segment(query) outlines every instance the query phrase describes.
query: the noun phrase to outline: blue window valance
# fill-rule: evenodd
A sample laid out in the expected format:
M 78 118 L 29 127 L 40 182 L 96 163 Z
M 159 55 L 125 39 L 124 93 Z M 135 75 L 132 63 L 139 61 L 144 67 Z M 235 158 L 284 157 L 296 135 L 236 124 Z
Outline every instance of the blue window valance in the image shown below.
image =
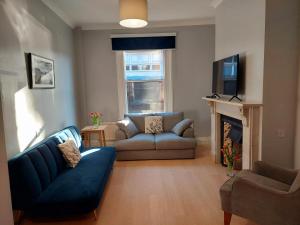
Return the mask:
M 176 35 L 174 34 L 154 34 L 147 36 L 145 35 L 141 36 L 135 35 L 112 35 L 111 39 L 112 45 L 112 50 L 116 51 L 131 50 L 143 50 L 164 49 L 175 49 L 176 45 Z

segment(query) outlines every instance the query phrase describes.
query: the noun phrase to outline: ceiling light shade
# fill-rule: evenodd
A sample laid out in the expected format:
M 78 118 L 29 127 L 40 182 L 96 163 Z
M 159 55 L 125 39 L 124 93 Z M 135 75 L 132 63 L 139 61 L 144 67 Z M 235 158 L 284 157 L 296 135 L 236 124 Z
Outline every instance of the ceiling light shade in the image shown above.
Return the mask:
M 148 13 L 147 0 L 119 0 L 120 14 L 120 25 L 125 27 L 132 28 L 139 28 L 144 27 L 148 24 L 147 19 L 148 21 Z

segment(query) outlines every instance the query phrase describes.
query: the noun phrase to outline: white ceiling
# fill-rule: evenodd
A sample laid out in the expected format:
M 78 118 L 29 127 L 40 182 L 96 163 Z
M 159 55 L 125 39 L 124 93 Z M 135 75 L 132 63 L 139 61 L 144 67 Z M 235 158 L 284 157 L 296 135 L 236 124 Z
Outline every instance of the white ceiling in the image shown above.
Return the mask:
M 88 29 L 99 28 L 121 28 L 118 24 L 119 16 L 118 0 L 41 0 L 47 5 L 67 23 L 73 27 L 78 26 Z M 177 25 L 210 24 L 214 22 L 215 8 L 223 0 L 148 0 L 149 16 L 149 21 L 151 26 Z

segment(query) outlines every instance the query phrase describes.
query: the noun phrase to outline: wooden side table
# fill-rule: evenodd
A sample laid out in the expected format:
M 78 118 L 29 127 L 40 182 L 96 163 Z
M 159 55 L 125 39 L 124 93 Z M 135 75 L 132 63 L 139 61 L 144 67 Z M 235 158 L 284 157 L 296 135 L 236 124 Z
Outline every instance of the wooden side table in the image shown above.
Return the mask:
M 85 148 L 86 147 L 91 147 L 91 134 L 97 134 L 99 139 L 98 139 L 100 146 L 106 146 L 105 133 L 104 131 L 107 126 L 106 125 L 102 125 L 97 127 L 92 126 L 88 126 L 84 127 L 81 131 L 81 136 L 83 140 Z

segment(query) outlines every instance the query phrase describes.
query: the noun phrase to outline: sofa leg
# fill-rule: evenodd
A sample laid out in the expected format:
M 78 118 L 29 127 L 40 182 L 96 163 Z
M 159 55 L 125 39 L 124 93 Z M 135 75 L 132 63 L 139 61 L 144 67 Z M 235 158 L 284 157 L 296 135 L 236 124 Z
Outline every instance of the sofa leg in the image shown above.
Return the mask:
M 93 211 L 94 217 L 94 219 L 97 220 L 97 214 L 96 210 Z
M 224 211 L 224 225 L 230 225 L 232 214 Z

